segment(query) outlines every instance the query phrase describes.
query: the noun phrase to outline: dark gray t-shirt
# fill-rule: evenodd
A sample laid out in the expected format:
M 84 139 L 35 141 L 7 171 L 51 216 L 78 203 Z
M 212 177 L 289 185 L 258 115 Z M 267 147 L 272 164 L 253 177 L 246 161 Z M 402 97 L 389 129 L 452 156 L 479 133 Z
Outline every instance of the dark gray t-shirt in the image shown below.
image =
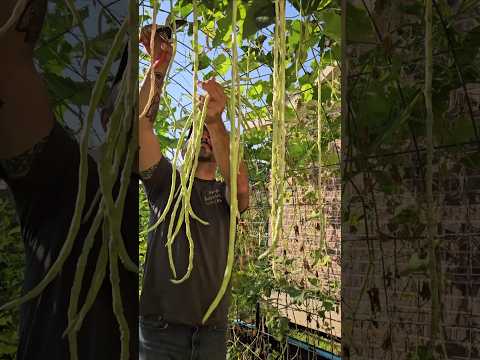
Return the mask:
M 167 249 L 165 245 L 167 240 L 167 233 L 173 205 L 167 217 L 156 229 L 149 233 L 147 253 L 144 269 L 144 276 L 142 292 L 140 300 L 140 315 L 159 315 L 168 322 L 189 325 L 200 325 L 206 311 L 218 292 L 224 276 L 227 257 L 229 234 L 229 206 L 225 197 L 226 184 L 222 182 L 202 180 L 195 177 L 191 197 L 191 203 L 194 213 L 210 224 L 206 226 L 191 218 L 190 227 L 194 243 L 193 269 L 189 278 L 181 284 L 174 284 L 169 280 L 173 278 L 169 265 Z M 168 160 L 163 157 L 149 175 L 142 177 L 150 207 L 150 223 L 154 224 L 166 206 L 171 186 L 172 166 Z M 188 265 L 189 247 L 184 223 L 172 246 L 175 266 L 178 280 L 186 273 Z M 226 326 L 228 309 L 230 298 L 230 289 L 207 322 L 208 325 Z M 176 189 L 181 180 L 177 171 Z
M 0 178 L 6 180 L 14 197 L 17 214 L 20 221 L 25 250 L 25 264 L 23 294 L 35 287 L 46 275 L 59 254 L 67 235 L 76 204 L 80 155 L 78 143 L 56 122 L 49 135 L 28 151 L 12 159 L 0 160 Z M 63 265 L 61 271 L 44 290 L 41 295 L 23 304 L 20 308 L 19 342 L 16 360 L 36 360 L 40 359 L 63 360 L 70 358 L 67 338 L 62 335 L 68 324 L 67 313 L 71 290 L 79 258 L 87 235 L 92 225 L 93 215 L 81 224 L 70 255 Z M 121 336 L 112 305 L 112 291 L 107 268 L 107 274 L 78 334 L 78 356 L 80 360 L 120 359 L 120 340 Z M 138 297 L 133 295 L 138 291 L 138 274 L 127 270 L 119 261 L 120 286 L 123 310 L 130 330 L 130 359 L 138 354 Z M 138 258 L 138 178 L 132 175 L 126 197 L 121 230 L 129 257 L 135 262 Z M 87 262 L 83 284 L 79 299 L 79 306 L 83 305 L 93 276 L 102 240 L 102 231 L 99 230 Z M 88 162 L 88 179 L 86 186 L 84 215 L 93 204 L 99 185 L 97 166 L 90 156 Z M 114 195 L 119 190 L 115 185 Z

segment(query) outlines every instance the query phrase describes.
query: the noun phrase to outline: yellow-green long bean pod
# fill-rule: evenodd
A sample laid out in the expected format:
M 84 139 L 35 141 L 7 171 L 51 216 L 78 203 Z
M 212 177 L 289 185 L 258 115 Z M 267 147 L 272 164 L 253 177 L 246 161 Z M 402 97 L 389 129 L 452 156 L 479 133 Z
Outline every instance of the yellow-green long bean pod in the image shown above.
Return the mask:
M 72 15 L 73 21 L 73 25 L 77 25 L 82 35 L 82 39 L 81 40 L 83 49 L 82 66 L 83 71 L 85 71 L 87 67 L 88 57 L 88 53 L 89 49 L 94 55 L 98 55 L 93 48 L 88 49 L 88 36 L 80 16 L 73 0 L 65 0 L 65 3 L 69 10 Z
M 122 214 L 116 211 L 112 191 L 120 163 L 119 161 L 113 161 L 114 154 L 111 149 L 115 147 L 117 154 L 117 159 L 123 158 L 123 155 L 126 143 L 126 136 L 120 137 L 116 143 L 113 138 L 120 133 L 122 122 L 111 123 L 107 136 L 107 143 L 109 146 L 105 155 L 98 165 L 100 186 L 104 197 L 106 208 L 106 216 L 109 220 L 110 227 L 114 233 L 112 235 L 117 245 L 117 250 L 121 260 L 127 269 L 133 272 L 138 272 L 138 267 L 129 257 L 126 250 L 121 232 L 121 224 Z M 124 119 L 133 117 L 129 111 L 125 111 Z M 129 130 L 128 128 L 123 128 L 124 131 Z M 131 171 L 130 167 L 127 171 Z
M 128 270 L 129 267 L 127 261 L 130 260 L 126 251 L 121 230 L 121 222 L 128 186 L 131 180 L 131 172 L 133 164 L 138 148 L 138 123 L 139 119 L 137 115 L 138 102 L 136 68 L 132 65 L 137 62 L 138 56 L 134 57 L 130 56 L 127 65 L 126 71 L 128 78 L 126 104 L 130 100 L 135 99 L 133 105 L 133 111 L 129 112 L 127 108 L 126 114 L 130 113 L 130 117 L 124 117 L 124 126 L 127 138 L 130 130 L 132 130 L 124 165 L 121 172 L 119 193 L 115 203 L 113 222 L 107 221 L 111 236 L 109 245 L 110 265 L 110 280 L 112 287 L 113 310 L 119 326 L 121 345 L 120 360 L 128 360 L 130 355 L 129 347 L 130 343 L 130 330 L 124 314 L 120 286 L 120 281 L 118 257 Z M 138 26 L 136 1 L 130 0 L 128 22 L 132 35 Z M 135 54 L 132 42 L 129 45 L 131 53 Z M 122 157 L 123 150 L 119 150 L 118 158 Z
M 232 271 L 234 264 L 234 256 L 236 229 L 237 218 L 238 214 L 237 183 L 239 167 L 239 150 L 241 117 L 240 110 L 237 117 L 237 107 L 240 103 L 240 87 L 238 73 L 238 59 L 237 36 L 237 0 L 233 0 L 232 5 L 232 82 L 230 102 L 229 101 L 231 131 L 230 142 L 230 210 L 229 242 L 228 246 L 227 261 L 223 280 L 217 293 L 202 319 L 204 325 L 213 312 L 218 306 L 224 296 L 230 282 Z
M 205 98 L 204 106 L 197 122 L 196 126 L 194 126 L 194 137 L 192 145 L 193 159 L 191 167 L 188 171 L 189 172 L 188 181 L 188 185 L 186 191 L 183 198 L 185 207 L 193 218 L 199 222 L 204 225 L 208 225 L 208 223 L 198 217 L 193 211 L 190 201 L 191 193 L 195 177 L 196 171 L 198 164 L 198 158 L 201 146 L 201 139 L 203 132 L 204 122 L 205 124 L 206 110 L 208 105 L 209 99 L 208 93 Z
M 90 288 L 88 292 L 84 303 L 78 313 L 69 314 L 69 323 L 67 328 L 64 332 L 64 336 L 68 334 L 70 346 L 70 355 L 72 360 L 77 359 L 78 354 L 74 351 L 76 343 L 76 338 L 70 339 L 71 336 L 75 336 L 80 329 L 83 322 L 84 318 L 90 309 L 103 282 L 105 275 L 106 261 L 102 261 L 103 257 L 108 258 L 106 250 L 105 241 L 102 245 L 92 279 Z M 100 226 L 103 219 L 103 205 L 101 206 L 87 237 L 90 242 L 95 240 L 95 235 Z M 75 276 L 76 278 L 80 279 L 80 286 L 86 263 L 88 259 L 88 252 L 82 250 L 82 255 L 81 255 Z M 74 303 L 74 308 L 75 312 L 78 304 L 78 298 L 79 294 L 73 294 L 73 288 L 72 290 L 71 296 L 76 296 L 76 300 Z M 83 266 L 80 274 L 79 267 Z
M 319 64 L 317 64 L 318 78 L 317 107 L 317 138 L 318 160 L 318 200 L 320 216 L 320 240 L 319 249 L 322 250 L 324 243 L 325 234 L 324 233 L 325 224 L 324 219 L 323 197 L 322 178 L 322 150 L 321 146 L 322 138 L 322 121 L 323 117 L 322 108 L 322 89 L 321 66 L 323 58 L 323 48 L 322 53 Z
M 198 164 L 198 157 L 200 148 L 201 147 L 197 146 L 192 167 L 190 174 L 190 182 L 187 189 L 187 193 L 183 195 L 183 201 L 185 217 L 186 235 L 188 240 L 189 246 L 189 261 L 187 271 L 185 275 L 179 280 L 172 279 L 171 281 L 176 284 L 181 283 L 187 279 L 188 279 L 193 269 L 194 249 L 194 243 L 191 232 L 190 225 L 190 216 L 194 217 L 194 213 L 190 201 L 191 193 L 194 181 L 196 169 Z M 200 142 L 203 130 L 203 127 L 209 100 L 209 96 L 207 93 L 201 115 L 199 121 L 197 131 L 195 142 Z M 171 251 L 171 247 L 169 247 L 169 251 Z M 198 217 L 195 219 L 200 220 Z
M 154 0 L 153 3 L 152 19 L 153 19 L 151 27 L 150 40 L 150 53 L 153 54 L 155 53 L 155 37 L 157 26 L 156 22 L 158 11 L 158 1 Z M 150 77 L 150 82 L 152 85 L 150 89 L 149 97 L 146 105 L 139 117 L 142 118 L 146 115 L 148 110 L 151 106 L 154 97 L 155 89 L 153 84 L 155 84 L 155 75 L 152 70 L 149 75 Z
M 171 218 L 167 235 L 167 248 L 170 267 L 174 276 L 173 282 L 177 283 L 182 282 L 188 278 L 193 268 L 194 243 L 190 231 L 190 216 L 196 220 L 203 224 L 208 224 L 194 213 L 190 203 L 190 197 L 194 179 L 201 143 L 201 138 L 206 111 L 206 105 L 200 115 L 198 111 L 198 65 L 199 61 L 198 50 L 198 12 L 196 0 L 193 0 L 193 38 L 194 60 L 193 83 L 192 115 L 193 123 L 193 135 L 191 140 L 188 145 L 184 163 L 184 165 L 181 170 L 181 184 L 180 188 L 182 201 L 182 209 L 180 215 L 176 221 L 176 214 L 180 201 L 176 202 Z M 183 223 L 185 221 L 186 230 L 186 234 L 189 244 L 190 253 L 189 254 L 189 263 L 187 272 L 182 279 L 176 281 L 176 272 L 173 259 L 172 250 L 173 243 Z M 177 221 L 175 232 L 172 234 L 173 225 L 171 223 Z
M 89 253 L 95 241 L 95 236 L 103 218 L 103 203 L 100 203 L 98 210 L 90 229 L 85 239 L 81 254 L 77 263 L 74 279 L 71 291 L 69 305 L 67 313 L 68 319 L 68 326 L 63 335 L 64 336 L 68 333 L 69 350 L 71 359 L 74 360 L 78 359 L 78 350 L 76 332 L 71 332 L 75 323 L 76 312 L 78 307 L 78 302 L 80 294 L 82 282 Z
M 173 256 L 172 248 L 173 242 L 168 241 L 170 239 L 174 239 L 177 235 L 181 227 L 182 223 L 181 219 L 183 219 L 184 215 L 184 209 L 182 206 L 181 208 L 179 216 L 179 220 L 175 229 L 173 232 L 173 227 L 175 223 L 174 219 L 175 219 L 179 206 L 182 201 L 181 195 L 179 195 L 174 206 L 171 217 L 171 221 L 170 221 L 167 233 L 167 243 L 166 244 L 169 260 L 169 264 L 173 275 L 173 279 L 177 277 Z
M 13 26 L 17 23 L 25 9 L 28 2 L 28 0 L 19 0 L 15 6 L 10 17 L 8 19 L 4 25 L 0 27 L 0 36 L 1 36 L 5 33 Z
M 276 248 L 281 235 L 284 197 L 285 153 L 285 63 L 286 47 L 285 38 L 286 34 L 285 23 L 285 0 L 277 0 L 275 3 L 276 15 L 274 61 L 274 71 L 273 86 L 275 90 L 273 98 L 273 124 L 271 184 L 271 204 L 270 221 L 272 241 L 271 245 L 259 258 L 259 260 L 271 254 Z
M 188 148 L 185 160 L 185 166 L 182 170 L 181 175 L 181 180 L 180 195 L 177 200 L 172 214 L 167 234 L 167 248 L 169 260 L 169 265 L 176 280 L 176 272 L 173 259 L 172 250 L 173 243 L 184 221 L 185 221 L 186 231 L 187 238 L 189 242 L 190 253 L 189 258 L 189 265 L 187 273 L 190 274 L 193 261 L 193 241 L 191 237 L 190 226 L 190 222 L 185 220 L 191 215 L 194 214 L 190 204 L 190 197 L 193 184 L 196 166 L 201 143 L 201 135 L 199 128 L 203 129 L 207 106 L 204 106 L 199 120 L 194 122 L 193 135 Z M 181 202 L 182 208 L 179 218 L 175 221 L 177 210 Z M 175 230 L 172 235 L 173 223 L 177 221 Z M 205 101 L 207 104 L 209 99 L 208 94 Z M 202 220 L 199 219 L 204 224 L 208 224 Z M 188 184 L 189 179 L 190 183 Z
M 118 255 L 114 240 L 110 237 L 109 242 L 109 248 L 110 280 L 112 287 L 113 311 L 119 325 L 120 330 L 121 352 L 120 360 L 129 360 L 129 347 L 130 333 L 127 321 L 124 314 L 120 289 L 120 279 L 118 265 Z M 109 224 L 104 223 L 104 226 L 109 226 Z
M 192 116 L 189 116 L 181 133 L 178 141 L 174 156 L 172 162 L 173 171 L 172 172 L 171 184 L 169 196 L 167 203 L 164 209 L 155 224 L 148 228 L 147 231 L 148 233 L 158 227 L 164 220 L 169 211 L 174 198 L 176 182 L 176 178 L 177 172 L 175 167 L 178 160 L 178 157 L 182 150 L 185 138 L 186 132 L 192 122 Z

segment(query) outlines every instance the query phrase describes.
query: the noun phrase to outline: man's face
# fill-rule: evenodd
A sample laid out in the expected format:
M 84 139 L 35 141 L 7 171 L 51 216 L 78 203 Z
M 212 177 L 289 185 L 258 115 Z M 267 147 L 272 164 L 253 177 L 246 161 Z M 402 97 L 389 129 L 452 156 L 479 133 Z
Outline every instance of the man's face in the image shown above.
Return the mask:
M 201 140 L 201 146 L 198 159 L 201 162 L 215 162 L 215 159 L 211 142 L 211 139 L 208 130 L 204 129 L 203 132 Z

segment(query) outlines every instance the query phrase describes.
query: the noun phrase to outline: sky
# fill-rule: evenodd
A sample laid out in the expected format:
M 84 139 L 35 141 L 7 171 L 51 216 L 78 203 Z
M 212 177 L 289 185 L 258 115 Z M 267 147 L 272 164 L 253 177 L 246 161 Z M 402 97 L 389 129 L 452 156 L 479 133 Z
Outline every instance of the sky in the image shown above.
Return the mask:
M 188 92 L 192 92 L 193 85 L 192 74 L 192 67 L 190 58 L 191 52 L 190 48 L 192 39 L 185 31 L 177 33 L 177 52 L 170 71 L 170 78 L 171 80 L 166 89 L 167 93 L 174 99 L 178 101 L 177 106 L 177 117 L 180 118 L 179 109 L 183 106 L 191 110 L 191 101 Z M 161 1 L 157 19 L 157 24 L 164 24 L 170 9 L 170 1 Z M 256 81 L 261 79 L 268 80 L 271 73 L 270 69 L 264 65 L 250 75 Z M 287 1 L 286 14 L 286 18 L 299 18 L 299 13 Z M 223 52 L 221 49 L 214 49 L 207 53 L 211 60 Z M 152 15 L 152 8 L 145 6 L 140 6 L 140 14 L 145 13 Z M 210 72 L 213 68 L 209 67 L 199 71 L 199 79 L 202 79 L 204 75 Z M 199 32 L 199 43 L 202 47 L 206 44 L 205 35 Z M 140 62 L 140 72 L 145 72 L 148 63 Z M 272 25 L 263 30 L 266 33 L 273 30 L 274 26 Z M 265 50 L 270 50 L 270 47 L 265 40 L 264 45 Z M 191 23 L 193 20 L 193 13 L 186 19 Z M 230 71 L 223 77 L 227 80 L 230 79 Z M 228 121 L 226 122 L 227 130 L 229 127 Z M 217 76 L 217 81 L 223 80 Z M 140 46 L 140 50 L 143 51 L 143 46 Z M 176 70 L 186 68 L 178 72 Z M 242 54 L 240 49 L 239 58 Z

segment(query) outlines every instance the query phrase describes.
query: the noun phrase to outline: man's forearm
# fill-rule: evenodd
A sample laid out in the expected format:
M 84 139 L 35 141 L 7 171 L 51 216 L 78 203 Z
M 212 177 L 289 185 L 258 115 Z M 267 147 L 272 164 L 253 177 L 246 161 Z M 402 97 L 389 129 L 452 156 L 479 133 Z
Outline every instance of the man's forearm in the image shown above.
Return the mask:
M 139 95 L 139 104 L 140 114 L 144 114 L 144 116 L 140 118 L 141 125 L 147 125 L 151 126 L 154 122 L 159 110 L 160 98 L 164 80 L 164 73 L 160 71 L 155 71 L 150 67 L 145 76 L 144 82 L 142 83 Z M 151 75 L 152 71 L 154 71 L 153 96 L 151 102 L 148 101 L 150 97 L 151 91 Z
M 152 87 L 151 75 L 153 70 L 150 68 L 145 76 L 145 79 L 140 89 L 139 96 L 139 107 L 140 111 L 139 126 L 139 171 L 147 170 L 157 163 L 162 157 L 162 156 L 158 140 L 153 130 L 154 122 L 158 112 L 164 76 L 162 72 L 159 71 L 155 73 L 155 80 L 153 84 L 153 96 L 149 104 L 150 95 Z
M 22 62 L 21 59 L 11 66 L 3 66 L 0 70 L 0 159 L 7 159 L 18 155 L 31 148 L 49 133 L 54 123 L 53 114 L 50 108 L 46 87 L 41 78 L 36 71 L 33 62 Z

